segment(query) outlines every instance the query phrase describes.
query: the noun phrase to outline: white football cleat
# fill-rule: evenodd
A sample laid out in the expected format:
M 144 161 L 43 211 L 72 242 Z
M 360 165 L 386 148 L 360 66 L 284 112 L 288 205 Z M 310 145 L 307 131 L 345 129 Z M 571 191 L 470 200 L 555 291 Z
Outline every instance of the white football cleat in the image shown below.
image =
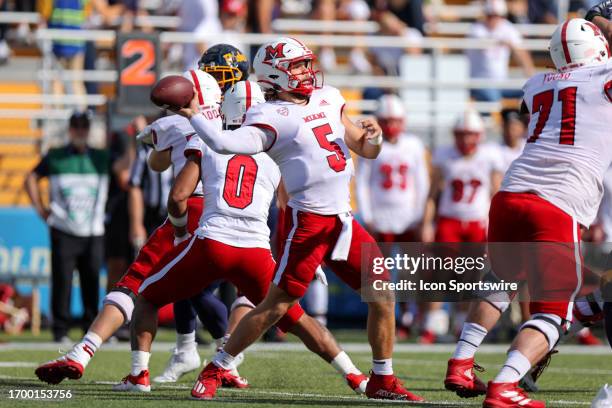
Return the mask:
M 112 390 L 120 392 L 150 392 L 151 390 L 149 378 L 149 370 L 143 370 L 136 376 L 130 374 L 123 378 L 120 383 L 113 385 Z
M 595 398 L 592 402 L 591 407 L 594 408 L 608 408 L 612 407 L 612 387 L 607 384 L 605 384 L 599 391 Z
M 171 358 L 162 374 L 156 376 L 152 381 L 156 383 L 173 383 L 178 381 L 181 376 L 197 369 L 201 367 L 201 359 L 196 347 L 191 350 L 184 352 L 180 352 L 175 348 L 172 352 Z

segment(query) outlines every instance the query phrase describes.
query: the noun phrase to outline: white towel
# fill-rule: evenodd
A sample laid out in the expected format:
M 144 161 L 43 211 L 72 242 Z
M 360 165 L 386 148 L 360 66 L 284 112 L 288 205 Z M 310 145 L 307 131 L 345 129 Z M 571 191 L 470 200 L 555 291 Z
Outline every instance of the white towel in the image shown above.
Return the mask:
M 352 224 L 353 218 L 352 213 L 348 212 L 346 213 L 338 214 L 338 217 L 342 223 L 342 229 L 339 235 L 331 255 L 331 259 L 335 261 L 344 261 L 348 259 L 348 257 L 352 239 Z

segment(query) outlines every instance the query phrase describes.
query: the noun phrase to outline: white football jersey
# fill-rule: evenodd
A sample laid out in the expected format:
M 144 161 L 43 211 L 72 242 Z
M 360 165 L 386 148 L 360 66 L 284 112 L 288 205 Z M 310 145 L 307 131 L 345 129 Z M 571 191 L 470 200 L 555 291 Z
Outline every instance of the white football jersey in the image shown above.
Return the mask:
M 236 247 L 251 247 L 269 248 L 270 231 L 267 223 L 269 209 L 276 189 L 280 181 L 280 172 L 273 160 L 264 153 L 253 155 L 224 155 L 213 152 L 198 136 L 190 139 L 185 148 L 186 155 L 195 150 L 201 154 L 201 177 L 203 186 L 205 207 L 196 234 Z
M 612 115 L 612 59 L 603 64 L 579 68 L 561 73 L 538 74 L 529 79 L 524 87 L 524 101 L 531 115 L 528 131 L 529 138 L 521 156 L 512 163 L 503 181 L 502 190 L 513 192 L 534 192 L 573 217 L 586 228 L 594 221 L 603 192 L 602 178 L 612 162 L 612 151 L 610 119 Z
M 422 219 L 429 190 L 429 175 L 425 156 L 426 152 L 423 144 L 418 137 L 404 134 L 400 136 L 396 143 L 383 142 L 382 149 L 378 157 L 374 160 L 360 159 L 357 166 L 356 185 L 359 212 L 366 223 L 371 224 L 377 232 L 398 234 L 415 227 Z
M 512 148 L 507 145 L 502 143 L 498 145 L 501 158 L 501 169 L 504 174 L 507 171 L 513 161 L 519 157 L 522 152 L 526 142 L 522 139 L 516 147 Z
M 179 115 L 170 115 L 157 120 L 150 125 L 153 136 L 154 147 L 156 151 L 161 151 L 170 150 L 173 172 L 175 178 L 184 166 L 186 160 L 184 154 L 184 150 L 188 140 L 196 133 L 189 121 L 189 120 Z M 199 182 L 193 193 L 202 194 L 202 186 Z
M 598 223 L 600 223 L 605 234 L 605 238 L 606 242 L 612 242 L 612 166 L 605 173 L 603 181 L 604 189 L 604 194 L 599 209 L 597 219 L 598 217 Z
M 286 188 L 291 198 L 289 204 L 292 208 L 318 214 L 329 215 L 338 214 L 350 211 L 350 196 L 349 183 L 354 171 L 353 163 L 349 150 L 344 141 L 345 129 L 341 120 L 341 113 L 345 102 L 339 91 L 332 87 L 326 86 L 313 92 L 307 105 L 299 105 L 282 101 L 271 101 L 252 107 L 247 113 L 244 125 L 256 126 L 272 130 L 276 135 L 276 139 L 267 152 L 280 168 Z
M 447 146 L 436 149 L 432 161 L 433 165 L 440 169 L 443 180 L 443 187 L 438 208 L 438 215 L 465 221 L 482 221 L 487 219 L 492 192 L 491 178 L 492 172 L 502 172 L 502 166 L 498 148 L 490 145 L 480 145 L 474 154 L 468 157 L 463 155 L 453 146 Z

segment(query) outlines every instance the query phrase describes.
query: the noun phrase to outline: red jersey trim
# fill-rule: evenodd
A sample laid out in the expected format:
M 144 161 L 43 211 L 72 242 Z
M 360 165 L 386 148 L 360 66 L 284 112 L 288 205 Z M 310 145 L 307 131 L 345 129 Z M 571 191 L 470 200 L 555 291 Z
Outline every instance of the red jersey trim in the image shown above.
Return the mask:
M 268 130 L 274 133 L 274 139 L 271 145 L 263 151 L 265 152 L 269 151 L 274 145 L 276 142 L 278 138 L 278 133 L 276 129 L 270 125 L 266 124 L 258 123 L 251 123 L 253 124 L 249 124 L 249 126 L 252 126 L 267 130 Z

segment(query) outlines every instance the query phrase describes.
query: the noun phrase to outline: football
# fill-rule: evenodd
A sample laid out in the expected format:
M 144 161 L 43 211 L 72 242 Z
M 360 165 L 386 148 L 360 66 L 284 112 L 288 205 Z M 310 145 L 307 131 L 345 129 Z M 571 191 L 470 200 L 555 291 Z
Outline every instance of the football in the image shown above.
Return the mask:
M 179 108 L 187 106 L 193 97 L 194 93 L 193 88 L 194 86 L 192 82 L 180 75 L 172 75 L 163 78 L 155 85 L 151 92 L 150 97 L 151 101 L 158 106 L 164 108 Z

